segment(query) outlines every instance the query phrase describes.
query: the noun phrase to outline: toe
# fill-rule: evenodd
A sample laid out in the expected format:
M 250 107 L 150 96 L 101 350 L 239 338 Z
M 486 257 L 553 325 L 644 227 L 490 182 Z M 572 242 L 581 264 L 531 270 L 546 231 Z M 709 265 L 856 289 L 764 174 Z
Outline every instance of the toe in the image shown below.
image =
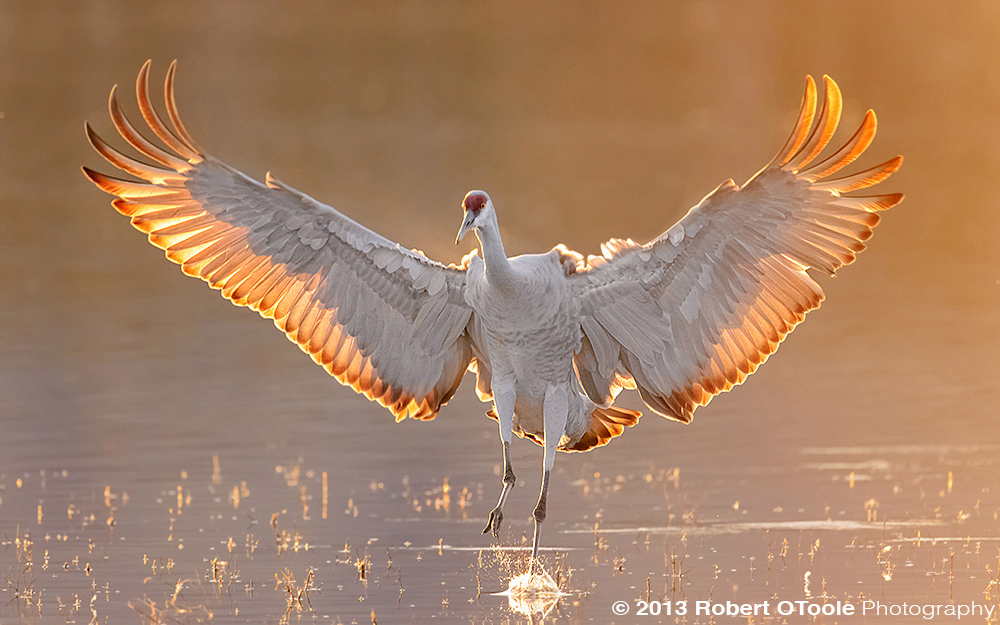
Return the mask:
M 490 514 L 487 525 L 484 529 L 482 533 L 485 534 L 491 531 L 494 537 L 499 541 L 498 532 L 503 516 L 499 509 L 493 509 Z

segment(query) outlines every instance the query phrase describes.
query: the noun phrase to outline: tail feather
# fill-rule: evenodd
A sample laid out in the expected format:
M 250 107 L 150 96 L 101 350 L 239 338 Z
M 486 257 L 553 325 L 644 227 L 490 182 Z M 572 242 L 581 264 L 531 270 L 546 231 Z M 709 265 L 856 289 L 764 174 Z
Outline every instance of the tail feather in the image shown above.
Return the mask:
M 597 406 L 591 414 L 591 423 L 590 427 L 579 440 L 568 445 L 561 445 L 558 449 L 565 452 L 582 452 L 605 445 L 613 438 L 621 435 L 626 427 L 634 426 L 642 414 L 637 411 L 612 406 L 605 408 Z M 535 435 L 515 428 L 515 433 L 522 438 L 527 438 L 539 445 L 543 446 L 543 440 Z M 490 419 L 498 420 L 495 410 L 492 406 L 486 414 Z
M 592 413 L 591 427 L 579 440 L 572 444 L 559 448 L 563 451 L 572 452 L 581 452 L 605 445 L 613 438 L 621 435 L 626 427 L 634 426 L 642 414 L 637 411 L 617 407 L 612 405 L 608 408 L 596 407 Z

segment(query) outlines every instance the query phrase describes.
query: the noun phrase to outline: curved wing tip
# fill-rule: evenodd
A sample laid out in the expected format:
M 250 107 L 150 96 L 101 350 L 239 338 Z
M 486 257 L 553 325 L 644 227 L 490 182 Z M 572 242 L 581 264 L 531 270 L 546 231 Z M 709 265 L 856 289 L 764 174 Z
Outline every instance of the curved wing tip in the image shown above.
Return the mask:
M 100 181 L 102 177 L 102 174 L 86 166 L 81 166 L 81 169 L 86 178 L 99 187 L 101 186 Z
M 144 72 L 148 72 L 151 67 L 152 59 L 148 58 L 143 64 L 140 70 L 140 73 Z M 169 63 L 168 71 L 172 71 L 177 64 L 179 59 L 175 58 Z
M 889 174 L 895 173 L 901 166 L 904 158 L 902 155 L 898 155 L 885 162 L 884 166 Z
M 90 145 L 96 150 L 100 153 L 98 142 L 101 141 L 100 137 L 86 119 L 84 122 L 84 127 L 85 135 Z
M 799 112 L 794 126 L 790 135 L 781 148 L 764 169 L 776 164 L 779 167 L 783 167 L 797 154 L 809 135 L 816 114 L 817 90 L 812 76 L 806 74 L 806 87 L 803 94 Z
M 805 101 L 811 101 L 816 99 L 817 89 L 816 82 L 811 75 L 807 74 L 806 79 L 806 86 L 805 93 L 803 97 Z
M 824 74 L 823 78 L 825 87 L 828 93 L 840 94 L 841 91 L 837 82 L 826 74 Z
M 119 85 L 116 82 L 112 87 L 109 94 L 108 105 L 110 112 L 111 110 L 112 117 L 114 117 L 114 110 L 119 107 L 117 100 L 117 90 Z

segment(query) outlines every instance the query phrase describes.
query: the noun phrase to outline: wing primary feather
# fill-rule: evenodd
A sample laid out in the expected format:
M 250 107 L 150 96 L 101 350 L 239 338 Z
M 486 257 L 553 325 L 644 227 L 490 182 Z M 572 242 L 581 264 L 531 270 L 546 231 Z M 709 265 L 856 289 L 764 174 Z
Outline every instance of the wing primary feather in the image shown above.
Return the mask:
M 158 227 L 151 231 L 153 234 L 162 235 L 171 235 L 197 231 L 197 230 L 219 224 L 218 220 L 212 216 L 207 214 L 203 214 L 179 222 Z
M 109 108 L 113 123 L 121 136 L 139 152 L 160 164 L 175 170 L 179 173 L 185 173 L 191 169 L 191 163 L 167 152 L 154 144 L 141 135 L 122 112 L 116 96 L 117 85 L 112 89 L 109 99 Z
M 799 152 L 783 166 L 786 170 L 795 171 L 807 166 L 828 144 L 836 130 L 840 119 L 842 107 L 842 95 L 836 83 L 827 76 L 824 76 L 825 96 L 819 117 L 809 137 Z
M 190 162 L 198 163 L 201 159 L 200 155 L 182 142 L 170 131 L 162 121 L 152 105 L 149 93 L 149 81 L 148 77 L 151 61 L 147 60 L 142 67 L 136 81 L 136 95 L 141 115 L 155 135 L 170 148 Z
M 789 138 L 768 166 L 775 164 L 780 167 L 785 165 L 798 151 L 804 141 L 811 127 L 815 113 L 817 95 L 815 83 L 811 76 L 807 76 L 805 93 L 804 93 L 798 118 Z
M 195 218 L 205 213 L 201 209 L 188 202 L 187 205 L 167 208 L 157 208 L 147 204 L 139 205 L 150 210 L 138 211 L 131 211 L 132 223 L 139 228 L 139 224 L 152 224 L 146 231 Z M 122 199 L 123 203 L 128 201 Z
M 92 147 L 109 163 L 121 170 L 155 184 L 162 184 L 168 181 L 179 181 L 183 178 L 173 170 L 165 169 L 146 164 L 125 155 L 113 148 L 98 135 L 86 121 L 85 124 L 85 132 Z
M 84 174 L 96 185 L 104 191 L 122 198 L 132 199 L 137 198 L 152 198 L 156 199 L 178 197 L 176 190 L 166 187 L 131 181 L 118 178 L 99 173 L 86 167 L 82 167 Z
M 227 225 L 214 222 L 214 223 L 194 228 L 189 231 L 172 234 L 164 234 L 150 233 L 149 238 L 150 242 L 158 247 L 176 252 L 182 251 L 217 241 L 221 236 L 233 230 Z
M 826 159 L 799 172 L 800 176 L 812 181 L 819 180 L 833 174 L 853 162 L 868 149 L 876 134 L 877 128 L 877 119 L 874 111 L 868 110 L 860 126 L 853 136 L 839 149 Z
M 903 156 L 896 156 L 888 161 L 867 170 L 848 176 L 813 183 L 812 188 L 834 191 L 841 193 L 846 193 L 870 187 L 883 181 L 900 168 L 903 160 Z
M 874 212 L 886 210 L 896 205 L 904 199 L 902 192 L 875 196 L 843 196 L 835 199 L 832 203 L 838 206 L 863 209 L 869 212 Z
M 174 82 L 177 63 L 176 58 L 170 65 L 166 74 L 165 82 L 164 86 L 166 106 L 169 118 L 177 134 L 188 146 L 200 155 L 203 151 L 187 130 L 180 117 L 176 103 L 175 97 Z

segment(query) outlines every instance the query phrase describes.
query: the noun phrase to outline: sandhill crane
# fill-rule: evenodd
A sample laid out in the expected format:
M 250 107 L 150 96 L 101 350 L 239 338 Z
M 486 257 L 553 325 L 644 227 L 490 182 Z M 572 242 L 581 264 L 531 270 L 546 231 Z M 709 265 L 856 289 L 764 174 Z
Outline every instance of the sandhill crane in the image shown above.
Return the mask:
M 202 151 L 179 119 L 173 89 L 176 61 L 165 75 L 166 124 L 150 102 L 147 61 L 137 77 L 137 98 L 142 118 L 166 149 L 143 137 L 123 114 L 112 89 L 109 112 L 120 136 L 154 164 L 138 161 L 110 147 L 86 125 L 89 142 L 111 164 L 143 182 L 115 178 L 84 168 L 87 178 L 115 197 L 113 205 L 188 275 L 201 278 L 238 306 L 248 306 L 270 320 L 335 378 L 387 408 L 398 418 L 432 419 L 456 391 L 467 369 L 476 373 L 478 398 L 493 405 L 488 414 L 499 422 L 504 467 L 501 494 L 484 530 L 498 538 L 505 500 L 516 481 L 508 455 L 513 432 L 544 447 L 543 477 L 534 516 L 531 569 L 535 567 L 555 451 L 584 451 L 604 445 L 636 423 L 641 413 L 613 405 L 621 389 L 635 389 L 650 410 L 675 421 L 690 422 L 695 409 L 740 383 L 773 353 L 786 335 L 823 299 L 823 291 L 806 271 L 815 268 L 830 274 L 853 261 L 879 220 L 878 212 L 901 202 L 903 195 L 844 196 L 879 183 L 899 168 L 902 156 L 845 178 L 828 178 L 860 156 L 874 139 L 877 118 L 870 110 L 849 142 L 819 163 L 814 163 L 838 127 L 842 101 L 837 85 L 825 76 L 825 97 L 817 115 L 817 88 L 809 76 L 795 129 L 776 157 L 742 186 L 726 180 L 662 235 L 644 245 L 614 238 L 588 259 L 560 245 L 546 254 L 506 257 L 492 200 L 484 191 L 470 191 L 463 200 L 464 218 L 457 239 L 474 230 L 481 246 L 459 265 L 443 265 L 374 233 L 339 212 L 267 176 L 263 185 Z

